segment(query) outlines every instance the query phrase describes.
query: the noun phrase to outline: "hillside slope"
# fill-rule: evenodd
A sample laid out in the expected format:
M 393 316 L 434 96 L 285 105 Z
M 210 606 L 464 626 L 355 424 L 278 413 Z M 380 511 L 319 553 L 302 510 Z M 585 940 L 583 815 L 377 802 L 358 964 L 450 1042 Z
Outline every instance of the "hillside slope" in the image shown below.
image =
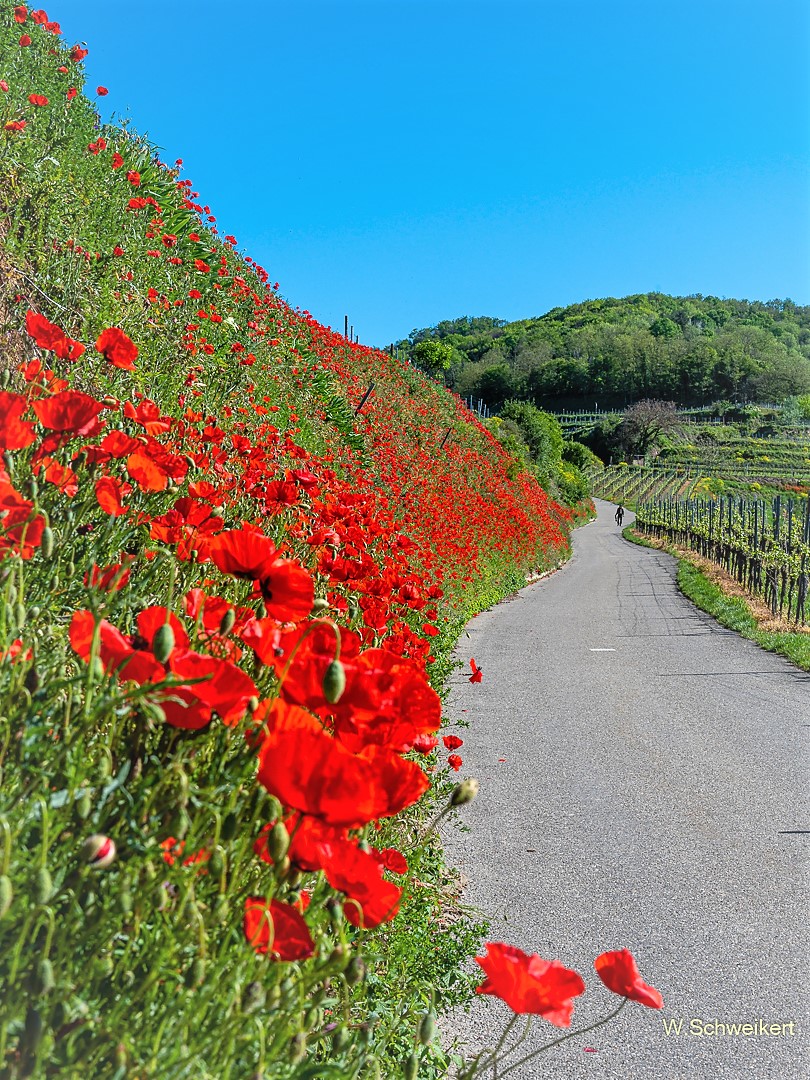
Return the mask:
M 424 821 L 447 802 L 461 758 L 438 756 L 442 682 L 454 640 L 468 617 L 566 556 L 572 512 L 554 503 L 450 393 L 386 354 L 349 343 L 283 301 L 265 270 L 241 254 L 176 165 L 169 168 L 133 130 L 104 126 L 82 87 L 83 48 L 62 45 L 59 26 L 45 12 L 0 6 L 0 449 L 0 769 L 0 1072 L 10 1076 L 295 1077 L 396 1075 L 418 1051 L 421 1075 L 444 1075 L 447 1062 L 420 1016 L 461 1001 L 469 992 L 462 962 L 476 944 L 475 929 L 446 903 L 452 889 Z

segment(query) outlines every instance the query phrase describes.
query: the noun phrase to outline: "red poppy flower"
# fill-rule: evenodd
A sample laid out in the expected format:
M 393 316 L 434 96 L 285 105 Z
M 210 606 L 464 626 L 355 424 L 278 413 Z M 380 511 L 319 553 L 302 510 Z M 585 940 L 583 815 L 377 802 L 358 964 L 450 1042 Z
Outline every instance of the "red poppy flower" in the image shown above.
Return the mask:
M 127 470 L 131 478 L 145 491 L 164 491 L 170 480 L 181 483 L 188 471 L 188 462 L 182 457 L 165 450 L 156 440 L 151 440 L 147 446 L 141 446 L 126 459 Z
M 23 120 L 18 120 L 16 121 L 9 121 L 4 124 L 4 130 L 9 131 L 23 131 L 27 125 L 27 122 Z
M 294 906 L 274 899 L 268 904 L 264 898 L 251 896 L 246 899 L 243 926 L 246 940 L 258 953 L 265 954 L 269 952 L 284 961 L 302 960 L 314 955 L 315 946 L 304 918 Z
M 663 998 L 659 991 L 645 983 L 641 977 L 635 960 L 631 952 L 626 948 L 621 950 L 606 952 L 597 957 L 595 961 L 595 968 L 599 977 L 606 987 L 614 993 L 652 1008 L 663 1008 Z
M 134 170 L 132 170 L 127 172 L 126 176 L 131 185 L 136 187 L 140 185 L 141 181 L 140 173 Z
M 95 484 L 95 493 L 97 501 L 102 510 L 108 514 L 117 517 L 126 512 L 126 507 L 123 502 L 123 497 L 132 491 L 131 485 L 123 483 L 115 477 L 101 477 Z
M 482 680 L 483 671 L 476 664 L 475 660 L 471 658 L 470 665 L 473 673 L 469 678 L 470 683 L 480 683 Z
M 46 96 L 33 93 L 29 95 L 28 99 L 31 104 L 38 107 L 44 107 L 49 104 L 49 100 Z
M 302 709 L 277 700 L 270 711 L 268 729 L 260 750 L 258 778 L 260 783 L 286 806 L 312 814 L 333 825 L 355 828 L 381 817 L 392 816 L 418 800 L 430 784 L 419 766 L 382 747 L 369 747 L 359 755 L 353 755 L 324 731 L 319 722 Z
M 51 323 L 43 316 L 29 309 L 26 314 L 26 329 L 29 336 L 33 337 L 38 347 L 53 352 L 61 359 L 77 360 L 85 351 L 84 345 L 68 337 L 62 329 L 56 325 Z
M 477 989 L 477 993 L 493 995 L 505 1001 L 516 1014 L 539 1014 L 556 1026 L 569 1027 L 573 1011 L 573 999 L 584 992 L 585 984 L 580 976 L 557 961 L 546 961 L 536 954 L 527 954 L 518 948 L 500 943 L 486 943 L 487 956 L 474 958 L 488 977 Z
M 23 34 L 19 39 L 19 45 L 22 47 L 27 47 L 32 44 L 32 40 L 29 35 Z
M 88 54 L 88 49 L 82 49 L 79 45 L 74 45 L 71 49 L 69 54 L 72 61 L 77 63 L 84 59 Z
M 6 450 L 22 449 L 30 445 L 36 439 L 33 423 L 20 419 L 27 410 L 28 404 L 24 396 L 0 389 L 0 448 Z
M 450 735 L 446 736 L 443 736 L 442 740 L 445 747 L 449 750 L 454 750 L 460 748 L 463 744 L 463 740 L 454 735 Z
M 115 366 L 121 369 L 135 371 L 134 361 L 138 355 L 138 349 L 127 335 L 117 327 L 111 327 L 102 331 L 96 341 L 96 350 Z
M 325 874 L 332 887 L 346 894 L 347 898 L 344 908 L 346 919 L 354 926 L 371 928 L 393 919 L 398 912 L 402 889 L 382 877 L 383 866 L 372 852 L 363 852 L 352 842 L 345 842 L 334 849 L 332 857 L 325 867 Z
M 133 560 L 132 557 L 126 557 L 126 561 L 117 563 L 109 566 L 101 567 L 94 563 L 91 572 L 85 574 L 83 581 L 85 587 L 96 588 L 104 592 L 119 591 L 129 583 L 130 575 L 130 565 Z
M 31 16 L 32 20 L 39 25 L 45 25 L 48 21 L 47 13 L 43 9 L 40 9 L 32 11 Z
M 6 552 L 17 551 L 23 559 L 30 559 L 40 543 L 46 522 L 42 516 L 34 514 L 34 503 L 24 499 L 16 489 L 7 481 L 0 479 L 0 557 Z
M 15 21 L 19 24 L 23 24 L 26 20 L 27 16 L 27 8 L 21 5 L 15 7 L 13 12 Z
M 393 848 L 387 848 L 375 853 L 376 857 L 380 860 L 385 869 L 397 874 L 406 874 L 408 871 L 408 863 L 404 856 L 397 850 Z
M 124 160 L 120 153 L 116 152 L 113 153 L 111 163 L 111 167 L 116 170 L 122 167 L 124 163 Z
M 458 771 L 463 765 L 463 761 L 460 756 L 455 754 L 451 754 L 448 758 L 448 764 L 454 771 Z
M 171 429 L 172 423 L 171 417 L 161 415 L 159 408 L 155 402 L 145 397 L 136 405 L 128 401 L 124 407 L 124 415 L 143 427 L 147 434 L 154 436 L 167 432 Z
M 73 390 L 64 390 L 50 397 L 33 402 L 33 408 L 41 424 L 48 429 L 78 435 L 88 435 L 99 430 L 98 415 L 103 407 L 101 402 L 82 392 Z
M 96 91 L 98 96 L 106 96 L 109 92 L 107 88 L 103 86 L 98 86 Z

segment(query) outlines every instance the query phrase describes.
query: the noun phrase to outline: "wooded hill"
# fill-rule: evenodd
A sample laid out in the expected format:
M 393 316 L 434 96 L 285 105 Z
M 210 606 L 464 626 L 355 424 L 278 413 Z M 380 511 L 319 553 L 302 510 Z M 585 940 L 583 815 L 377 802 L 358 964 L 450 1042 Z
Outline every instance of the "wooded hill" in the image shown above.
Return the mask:
M 718 400 L 776 402 L 810 391 L 810 307 L 795 305 L 791 300 L 749 301 L 694 295 L 685 298 L 652 292 L 620 298 L 604 298 L 553 309 L 540 317 L 511 322 L 489 317 L 464 317 L 440 322 L 437 326 L 414 331 L 397 346 L 419 363 L 420 343 L 435 343 L 447 347 L 436 353 L 448 384 L 463 397 L 472 395 L 495 407 L 509 398 L 525 398 L 544 408 L 556 409 L 598 404 L 599 408 L 622 407 L 641 398 L 662 398 L 684 404 L 703 404 Z

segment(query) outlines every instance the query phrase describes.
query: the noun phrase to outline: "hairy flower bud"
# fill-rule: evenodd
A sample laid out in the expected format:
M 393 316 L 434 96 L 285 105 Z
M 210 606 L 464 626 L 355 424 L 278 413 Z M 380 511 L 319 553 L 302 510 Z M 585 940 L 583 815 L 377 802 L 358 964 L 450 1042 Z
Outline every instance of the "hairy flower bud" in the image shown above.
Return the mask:
M 456 785 L 453 790 L 450 800 L 450 805 L 455 806 L 460 806 L 472 802 L 478 794 L 480 788 L 480 784 L 478 780 L 474 778 L 467 778 Z
M 82 856 L 86 862 L 95 869 L 104 869 L 110 866 L 116 857 L 116 845 L 112 839 L 101 834 L 92 834 L 85 841 L 82 847 Z
M 420 1022 L 418 1030 L 418 1040 L 423 1045 L 429 1045 L 434 1039 L 436 1032 L 436 1023 L 434 1014 L 430 1011 L 425 1013 Z
M 13 900 L 13 888 L 10 878 L 5 874 L 0 877 L 0 919 L 3 918 L 10 908 Z
M 328 666 L 324 675 L 323 680 L 322 689 L 327 702 L 331 704 L 337 703 L 345 690 L 346 682 L 345 670 L 343 664 L 338 660 L 333 660 Z
M 173 629 L 169 623 L 164 623 L 155 633 L 152 645 L 152 651 L 155 658 L 159 663 L 164 664 L 167 662 L 175 646 L 175 637 Z
M 232 608 L 228 608 L 221 620 L 219 628 L 220 635 L 225 636 L 231 631 L 235 623 L 236 617 L 236 611 Z
M 290 844 L 290 836 L 284 824 L 279 820 L 271 829 L 267 839 L 267 850 L 273 862 L 277 864 L 282 861 L 287 854 Z

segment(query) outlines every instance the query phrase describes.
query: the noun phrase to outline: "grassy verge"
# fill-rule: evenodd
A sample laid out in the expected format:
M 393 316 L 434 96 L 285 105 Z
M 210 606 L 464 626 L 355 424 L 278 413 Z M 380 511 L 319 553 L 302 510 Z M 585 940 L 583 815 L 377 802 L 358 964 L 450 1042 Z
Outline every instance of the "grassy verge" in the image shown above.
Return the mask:
M 665 551 L 678 559 L 678 586 L 685 596 L 701 609 L 714 617 L 722 625 L 739 633 L 768 651 L 782 655 L 801 668 L 810 671 L 810 633 L 774 627 L 774 620 L 769 610 L 762 604 L 746 594 L 736 580 L 714 564 L 690 551 L 644 537 L 629 526 L 622 531 L 624 538 L 639 545 Z

